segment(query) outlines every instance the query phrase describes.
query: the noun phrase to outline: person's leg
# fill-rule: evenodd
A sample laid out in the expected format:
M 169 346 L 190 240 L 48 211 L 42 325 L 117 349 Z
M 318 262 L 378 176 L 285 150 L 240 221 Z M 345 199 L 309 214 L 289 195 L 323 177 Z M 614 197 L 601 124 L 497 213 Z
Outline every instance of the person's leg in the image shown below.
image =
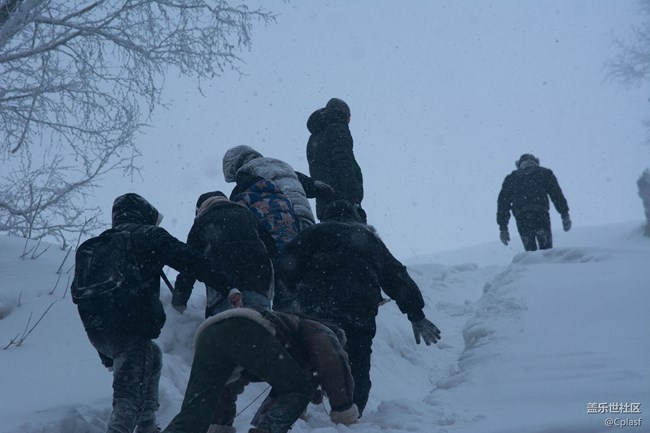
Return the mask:
M 248 336 L 224 325 L 230 320 L 226 320 L 214 324 L 203 330 L 197 342 L 189 379 L 181 409 L 164 431 L 164 433 L 184 433 L 205 432 L 208 428 L 219 397 L 225 385 L 235 369 L 236 365 L 231 358 L 230 351 L 233 346 L 237 345 L 236 339 L 241 338 L 244 342 Z
M 536 232 L 534 222 L 531 217 L 532 216 L 528 213 L 517 214 L 516 219 L 517 228 L 525 251 L 537 251 Z
M 146 386 L 150 382 L 151 366 L 146 366 L 147 354 L 150 350 L 151 340 L 140 337 L 134 337 L 121 334 L 102 335 L 89 336 L 92 343 L 98 350 L 113 359 L 113 409 L 108 424 L 107 433 L 132 433 L 141 414 Z
M 238 396 L 244 392 L 246 386 L 250 383 L 248 379 L 241 377 L 239 379 L 226 384 L 220 396 L 211 421 L 211 425 L 232 426 L 236 413 L 236 404 Z
M 372 342 L 376 332 L 376 326 L 373 318 L 371 322 L 367 321 L 360 327 L 344 326 L 347 338 L 347 342 L 345 347 L 348 354 L 351 373 L 355 384 L 353 398 L 353 402 L 356 404 L 359 411 L 359 417 L 363 413 L 369 397 L 369 393 L 372 385 L 370 377 Z
M 163 432 L 168 433 L 186 433 L 205 432 L 208 428 L 217 403 L 226 383 L 237 366 L 249 371 L 254 375 L 267 382 L 279 391 L 278 403 L 262 420 L 259 427 L 273 433 L 285 433 L 298 417 L 308 402 L 312 391 L 309 381 L 299 365 L 290 355 L 278 340 L 259 324 L 249 319 L 241 318 L 229 318 L 211 325 L 203 330 L 198 340 L 190 377 L 181 410 Z
M 248 319 L 229 319 L 228 322 L 237 322 L 234 329 L 244 330 L 248 329 L 245 345 L 239 344 L 232 350 L 232 358 L 235 363 L 272 386 L 275 397 L 275 402 L 270 409 L 260 417 L 258 428 L 273 433 L 286 433 L 294 423 L 308 404 L 312 394 L 313 389 L 308 376 L 278 340 L 270 335 L 262 326 Z M 251 330 L 257 328 L 257 333 Z M 251 347 L 256 349 L 251 352 Z
M 157 432 L 156 419 L 155 414 L 159 406 L 158 397 L 159 383 L 162 366 L 162 354 L 160 348 L 153 342 L 149 340 L 149 346 L 147 350 L 145 364 L 146 368 L 145 381 L 143 385 L 144 392 L 142 409 L 137 424 L 137 433 L 144 433 Z
M 550 217 L 549 213 L 540 213 L 536 215 L 536 236 L 540 251 L 541 250 L 549 249 L 553 247 L 551 227 Z

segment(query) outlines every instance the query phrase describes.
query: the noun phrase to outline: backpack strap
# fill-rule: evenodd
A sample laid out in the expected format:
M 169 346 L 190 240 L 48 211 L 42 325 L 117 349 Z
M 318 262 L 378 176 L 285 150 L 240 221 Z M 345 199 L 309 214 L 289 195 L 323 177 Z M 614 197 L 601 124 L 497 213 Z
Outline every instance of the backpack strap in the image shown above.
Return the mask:
M 174 290 L 173 287 L 170 282 L 165 273 L 161 270 L 160 275 L 164 282 L 171 292 L 173 294 L 174 294 Z

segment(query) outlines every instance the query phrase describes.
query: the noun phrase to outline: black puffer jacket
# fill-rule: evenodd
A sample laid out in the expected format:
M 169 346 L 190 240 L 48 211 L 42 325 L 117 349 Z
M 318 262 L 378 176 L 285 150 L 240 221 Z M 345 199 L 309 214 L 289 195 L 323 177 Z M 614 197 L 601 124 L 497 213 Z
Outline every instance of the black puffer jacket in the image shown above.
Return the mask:
M 501 229 L 507 228 L 511 210 L 516 219 L 519 214 L 529 212 L 549 212 L 549 196 L 560 216 L 564 216 L 569 214 L 569 207 L 557 180 L 552 170 L 533 164 L 526 166 L 513 171 L 504 179 L 497 203 L 497 223 Z
M 271 296 L 270 287 L 272 276 L 272 266 L 266 247 L 258 235 L 259 223 L 254 214 L 244 206 L 224 198 L 213 200 L 196 218 L 188 236 L 187 244 L 196 249 L 203 252 L 220 264 L 220 268 L 231 277 L 233 285 L 240 290 L 254 291 L 268 298 Z M 191 293 L 196 278 L 190 273 L 180 273 L 176 280 L 174 297 L 172 301 L 173 305 L 186 305 Z M 208 309 L 227 296 L 229 288 L 225 286 L 214 287 L 207 284 Z
M 86 331 L 92 333 L 121 332 L 151 338 L 158 338 L 166 317 L 160 299 L 160 277 L 163 266 L 167 265 L 181 272 L 193 272 L 200 280 L 217 284 L 228 284 L 229 278 L 219 270 L 216 265 L 205 257 L 171 235 L 164 229 L 155 225 L 158 221 L 159 213 L 151 204 L 137 194 L 130 193 L 119 197 L 115 200 L 112 213 L 113 227 L 110 231 L 128 231 L 131 235 L 131 242 L 133 250 L 128 253 L 138 265 L 140 278 L 136 281 L 126 281 L 124 288 L 107 299 L 88 299 L 78 304 L 79 312 Z M 73 279 L 71 291 L 75 291 L 76 283 Z
M 303 313 L 326 319 L 347 321 L 351 318 L 374 318 L 378 311 L 378 305 L 382 299 L 381 290 L 394 299 L 402 312 L 409 315 L 410 320 L 418 320 L 424 317 L 423 311 L 424 302 L 419 288 L 409 275 L 406 269 L 390 252 L 378 236 L 362 222 L 352 204 L 343 200 L 337 200 L 330 205 L 324 213 L 322 222 L 300 232 L 286 247 L 279 264 L 279 276 L 294 295 Z
M 334 107 L 320 109 L 311 114 L 307 122 L 307 127 L 311 134 L 307 144 L 307 158 L 309 166 L 310 176 L 315 180 L 322 181 L 334 188 L 337 199 L 344 199 L 355 205 L 361 205 L 364 194 L 362 173 L 353 153 L 353 139 L 347 121 L 347 114 Z M 317 217 L 321 219 L 325 207 L 330 203 L 326 197 L 317 197 L 316 202 Z

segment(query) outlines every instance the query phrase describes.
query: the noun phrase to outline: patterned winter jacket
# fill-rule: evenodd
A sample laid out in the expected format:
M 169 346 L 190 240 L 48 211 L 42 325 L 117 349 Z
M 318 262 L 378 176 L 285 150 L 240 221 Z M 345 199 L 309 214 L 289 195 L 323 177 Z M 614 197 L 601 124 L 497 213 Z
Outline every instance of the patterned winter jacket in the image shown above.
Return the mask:
M 234 189 L 230 199 L 235 202 L 242 203 L 252 211 L 273 239 L 276 251 L 268 251 L 274 260 L 281 254 L 286 244 L 295 237 L 299 230 L 295 212 L 292 203 L 280 189 L 276 183 L 270 180 L 257 177 L 247 178 L 238 174 L 238 186 Z
M 315 219 L 303 185 L 296 172 L 288 163 L 274 158 L 265 157 L 249 146 L 240 145 L 230 149 L 224 154 L 223 165 L 224 176 L 227 182 L 235 182 L 239 173 L 248 176 L 256 176 L 274 181 L 291 202 L 294 208 L 297 218 L 304 219 L 313 224 Z

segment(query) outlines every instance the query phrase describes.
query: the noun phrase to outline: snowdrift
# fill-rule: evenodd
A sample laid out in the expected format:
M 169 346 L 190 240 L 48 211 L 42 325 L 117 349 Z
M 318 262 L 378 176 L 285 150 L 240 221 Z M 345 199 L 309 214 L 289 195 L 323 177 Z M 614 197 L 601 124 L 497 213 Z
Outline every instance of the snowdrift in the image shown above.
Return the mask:
M 523 253 L 491 243 L 462 250 L 413 258 L 406 261 L 427 302 L 426 315 L 442 329 L 443 338 L 437 346 L 416 345 L 408 322 L 391 301 L 380 308 L 378 331 L 373 348 L 372 388 L 368 409 L 359 423 L 348 428 L 330 424 L 327 404 L 309 407 L 307 419 L 296 422 L 293 433 L 376 432 L 605 432 L 627 423 L 626 431 L 647 431 L 643 412 L 650 409 L 650 360 L 649 331 L 650 239 L 642 237 L 640 222 L 576 229 L 571 234 L 572 245 L 541 252 Z M 111 404 L 111 378 L 87 340 L 68 291 L 72 270 L 72 256 L 54 246 L 4 236 L 0 241 L 0 398 L 0 433 L 103 433 Z M 170 294 L 162 289 L 169 319 L 158 342 L 165 355 L 160 390 L 159 423 L 164 428 L 180 407 L 190 367 L 192 334 L 202 319 L 204 300 L 203 287 L 198 283 L 187 310 L 182 316 L 169 307 Z M 240 400 L 240 413 L 235 422 L 238 431 L 244 431 L 267 389 L 262 383 L 250 386 Z

